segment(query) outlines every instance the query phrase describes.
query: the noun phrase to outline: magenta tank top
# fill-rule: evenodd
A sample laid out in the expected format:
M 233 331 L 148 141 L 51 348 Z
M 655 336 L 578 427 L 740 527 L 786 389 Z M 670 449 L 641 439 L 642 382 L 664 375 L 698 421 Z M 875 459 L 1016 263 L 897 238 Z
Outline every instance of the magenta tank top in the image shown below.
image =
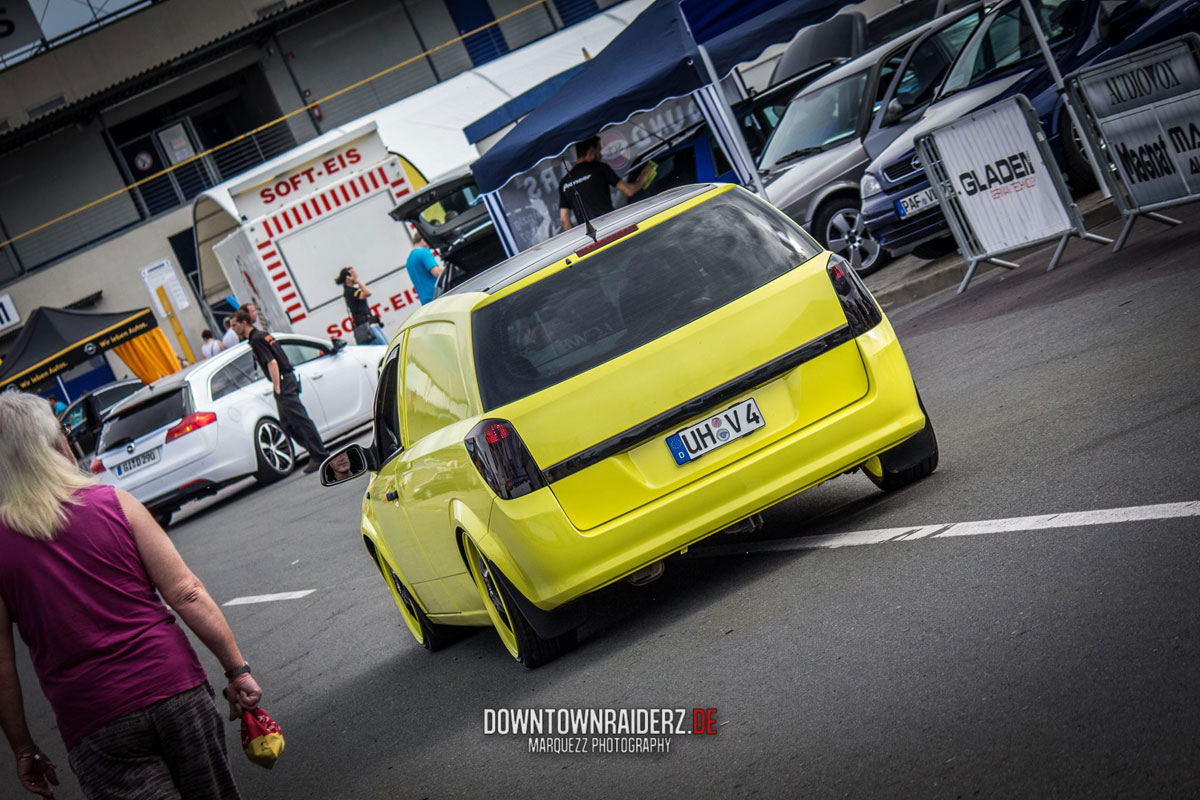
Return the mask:
M 0 521 L 0 593 L 27 646 L 41 686 L 55 713 L 61 734 L 68 751 L 86 736 L 126 714 L 202 684 L 207 677 L 183 630 L 158 596 L 141 561 L 132 532 L 112 486 L 90 486 L 77 492 L 78 505 L 68 505 L 68 523 L 54 541 L 39 541 L 17 533 Z

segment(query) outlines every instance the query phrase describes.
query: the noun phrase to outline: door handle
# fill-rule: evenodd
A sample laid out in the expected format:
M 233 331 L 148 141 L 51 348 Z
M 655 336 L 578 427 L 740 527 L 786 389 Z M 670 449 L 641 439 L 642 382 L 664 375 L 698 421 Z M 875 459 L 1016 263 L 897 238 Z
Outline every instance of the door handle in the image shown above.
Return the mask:
M 398 491 L 394 490 L 391 490 L 385 493 L 385 499 L 390 502 L 394 502 L 398 501 L 399 497 Z
M 310 376 L 315 380 L 321 379 L 325 373 L 321 372 L 323 373 L 315 373 Z

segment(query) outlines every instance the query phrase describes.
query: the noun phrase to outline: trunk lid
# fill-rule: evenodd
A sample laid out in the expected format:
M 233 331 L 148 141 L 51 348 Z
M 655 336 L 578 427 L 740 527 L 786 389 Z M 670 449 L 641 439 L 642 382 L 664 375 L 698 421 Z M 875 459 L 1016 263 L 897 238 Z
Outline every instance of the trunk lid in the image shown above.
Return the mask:
M 823 258 L 817 264 L 797 270 L 785 286 L 771 285 L 684 328 L 547 391 L 522 399 L 496 415 L 510 419 L 544 471 L 677 407 L 845 324 L 845 317 L 825 274 Z M 851 340 L 761 385 L 704 408 L 664 432 L 649 437 L 619 453 L 553 481 L 550 487 L 573 524 L 584 531 L 660 498 L 845 407 L 864 396 L 868 388 L 866 371 L 856 344 Z M 675 463 L 667 437 L 730 407 L 745 398 L 754 398 L 765 425 L 681 465 Z
M 726 193 L 668 221 L 689 221 L 671 228 L 661 224 L 523 288 L 473 313 L 476 372 L 486 413 L 511 421 L 550 482 L 550 487 L 574 526 L 586 530 L 665 496 L 862 398 L 868 390 L 867 374 L 857 346 L 842 330 L 842 343 L 772 377 L 752 378 L 734 397 L 726 393 L 710 404 L 700 397 L 846 325 L 846 317 L 826 271 L 827 257 L 786 218 L 762 220 L 776 211 L 736 191 Z M 676 464 L 666 437 L 752 396 L 765 424 L 682 465 Z M 728 218 L 727 208 L 704 209 L 722 198 L 753 207 L 754 217 Z M 720 240 L 712 232 L 736 231 L 735 241 Z M 785 237 L 798 235 L 786 253 L 778 252 Z

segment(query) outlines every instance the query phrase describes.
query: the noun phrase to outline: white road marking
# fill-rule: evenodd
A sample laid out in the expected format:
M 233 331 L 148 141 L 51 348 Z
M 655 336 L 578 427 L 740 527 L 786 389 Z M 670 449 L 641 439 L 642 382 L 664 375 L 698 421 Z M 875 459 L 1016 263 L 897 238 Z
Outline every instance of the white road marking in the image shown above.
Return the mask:
M 312 594 L 315 590 L 307 590 L 270 594 L 241 597 L 235 598 L 223 604 L 224 607 L 232 606 L 253 604 L 287 600 L 299 599 Z
M 1200 516 L 1200 501 L 1185 502 L 1000 519 L 848 532 L 797 538 L 746 542 L 698 548 L 686 555 L 696 557 L 709 557 L 752 552 L 773 552 L 855 546 L 924 539 L 1102 525 L 1142 521 L 1194 517 Z

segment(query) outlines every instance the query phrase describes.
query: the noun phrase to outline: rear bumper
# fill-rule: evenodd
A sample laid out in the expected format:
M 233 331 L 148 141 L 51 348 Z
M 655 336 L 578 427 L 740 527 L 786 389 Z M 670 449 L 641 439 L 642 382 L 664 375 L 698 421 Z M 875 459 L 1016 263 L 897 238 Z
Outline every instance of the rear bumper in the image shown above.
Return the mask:
M 216 493 L 224 485 L 208 480 L 200 479 L 163 495 L 143 502 L 147 507 L 154 510 L 171 511 L 177 510 L 186 502 Z
M 158 509 L 174 509 L 191 499 L 209 494 L 227 484 L 254 472 L 255 466 L 254 457 L 249 447 L 219 441 L 214 434 L 210 449 L 197 457 L 186 451 L 181 452 L 175 447 L 181 440 L 163 445 L 163 467 L 145 475 L 135 472 L 124 478 L 117 478 L 110 469 L 101 475 L 104 482 L 125 490 L 146 506 Z M 203 429 L 188 436 L 197 436 Z
M 512 500 L 494 502 L 486 536 L 477 543 L 526 598 L 545 611 L 606 585 L 811 486 L 838 475 L 922 430 L 924 423 L 909 370 L 893 331 L 886 320 L 856 340 L 868 371 L 869 391 L 860 400 L 699 480 L 595 528 L 582 532 L 571 524 L 549 488 Z

